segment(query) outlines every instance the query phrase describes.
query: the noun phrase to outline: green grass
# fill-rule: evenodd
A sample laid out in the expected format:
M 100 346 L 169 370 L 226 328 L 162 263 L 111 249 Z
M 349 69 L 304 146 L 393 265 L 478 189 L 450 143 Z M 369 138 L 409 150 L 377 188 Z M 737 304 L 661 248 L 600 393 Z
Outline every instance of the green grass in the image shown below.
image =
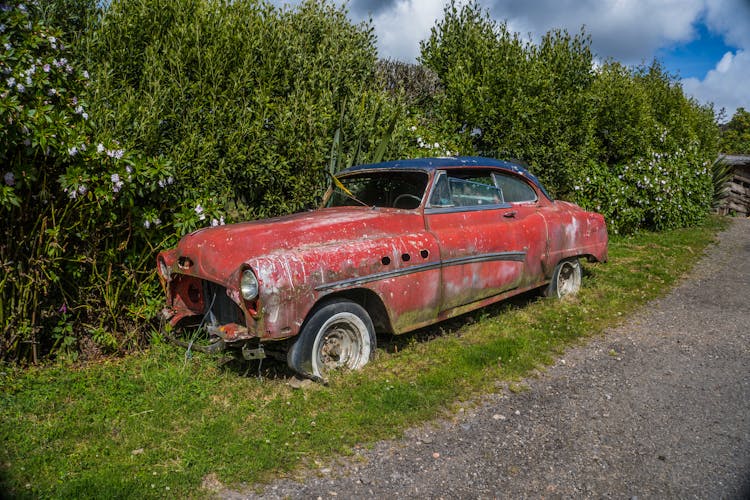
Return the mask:
M 727 221 L 713 218 L 702 227 L 612 239 L 609 264 L 584 265 L 584 290 L 574 300 L 560 302 L 531 294 L 392 341 L 364 371 L 331 377 L 330 385 L 295 390 L 286 385 L 284 378 L 243 377 L 241 370 L 222 368 L 215 358 L 198 354 L 187 358 L 183 350 L 156 341 L 148 352 L 117 360 L 77 367 L 55 366 L 21 371 L 9 366 L 0 367 L 0 489 L 15 497 L 73 497 L 77 498 L 205 496 L 202 479 L 212 473 L 225 485 L 254 484 L 331 454 L 348 453 L 355 447 L 399 435 L 406 427 L 444 413 L 456 403 L 495 388 L 498 382 L 508 381 L 515 390 L 523 390 L 517 380 L 554 359 L 568 345 L 622 321 L 623 317 L 665 292 L 693 265 Z

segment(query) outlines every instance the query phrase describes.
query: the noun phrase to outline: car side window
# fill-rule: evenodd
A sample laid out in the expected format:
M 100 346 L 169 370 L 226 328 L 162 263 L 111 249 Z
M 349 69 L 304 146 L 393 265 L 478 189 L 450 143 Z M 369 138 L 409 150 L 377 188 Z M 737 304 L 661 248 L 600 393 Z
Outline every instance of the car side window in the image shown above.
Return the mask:
M 460 175 L 440 171 L 430 198 L 430 207 L 474 207 L 500 204 L 504 202 L 502 192 L 496 185 L 492 176 L 485 173 L 472 175 L 471 173 L 461 172 Z
M 439 172 L 428 204 L 432 207 L 451 207 L 455 206 L 452 200 L 448 176 L 443 172 Z
M 525 202 L 532 202 L 537 200 L 537 195 L 533 188 L 524 181 L 514 176 L 495 172 L 494 176 L 496 185 L 502 190 L 503 200 L 508 203 Z

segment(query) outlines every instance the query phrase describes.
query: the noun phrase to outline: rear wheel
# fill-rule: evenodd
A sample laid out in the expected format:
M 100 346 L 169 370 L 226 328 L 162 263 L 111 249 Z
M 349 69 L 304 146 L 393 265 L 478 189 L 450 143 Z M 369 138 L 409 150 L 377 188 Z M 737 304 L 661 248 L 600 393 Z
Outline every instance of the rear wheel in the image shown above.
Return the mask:
M 560 261 L 553 271 L 552 279 L 545 292 L 546 296 L 561 298 L 568 296 L 574 296 L 580 290 L 582 273 L 580 262 L 577 258 Z
M 368 314 L 360 305 L 348 300 L 340 300 L 319 306 L 304 324 L 297 340 L 288 352 L 287 361 L 291 368 L 299 373 L 316 378 L 323 378 L 326 373 L 339 368 L 357 370 L 365 366 L 373 356 L 376 346 L 376 339 L 372 322 Z

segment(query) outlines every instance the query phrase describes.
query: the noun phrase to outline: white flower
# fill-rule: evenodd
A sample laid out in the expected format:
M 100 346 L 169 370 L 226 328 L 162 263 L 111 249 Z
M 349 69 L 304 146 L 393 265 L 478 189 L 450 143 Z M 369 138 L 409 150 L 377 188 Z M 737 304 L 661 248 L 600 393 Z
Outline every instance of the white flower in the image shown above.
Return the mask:
M 82 73 L 83 77 L 86 79 L 88 79 L 90 76 L 88 71 L 84 70 Z
M 86 120 L 90 117 L 89 116 L 87 112 L 83 112 L 81 115 L 84 120 Z
M 108 156 L 112 158 L 118 159 L 122 158 L 124 151 L 120 149 L 116 150 L 107 150 L 107 156 Z
M 12 49 L 12 45 L 10 43 L 6 43 L 5 42 L 4 47 L 6 51 L 10 51 Z
M 78 148 L 74 146 L 73 146 L 68 149 L 68 154 L 71 156 L 75 156 L 78 152 Z
M 199 203 L 194 209 L 196 213 L 197 214 L 199 215 L 203 213 L 204 209 L 203 208 Z
M 13 173 L 14 172 L 6 172 L 4 176 L 4 182 L 9 186 L 13 186 L 15 183 L 15 177 Z
M 87 191 L 87 187 L 83 184 L 78 187 L 78 190 L 81 195 L 85 194 Z
M 144 228 L 149 229 L 151 225 L 151 222 L 147 219 L 143 222 Z
M 214 217 L 211 221 L 211 226 L 215 226 L 214 227 L 219 225 L 219 220 L 215 218 Z
M 19 82 L 16 86 L 16 87 L 18 91 L 19 92 L 23 93 L 25 90 L 26 89 L 24 85 L 20 83 Z
M 174 183 L 174 178 L 171 176 L 170 175 L 167 179 L 167 184 L 171 185 L 172 184 Z
M 125 169 L 128 174 L 132 174 L 132 167 L 128 165 Z
M 433 147 L 436 149 L 439 149 L 440 145 L 438 142 L 435 142 Z
M 6 80 L 8 86 L 11 87 L 15 86 L 16 82 L 16 81 L 14 77 L 11 77 Z
M 417 129 L 417 127 L 415 126 L 413 126 L 411 127 L 410 128 L 411 131 L 416 131 Z
M 119 192 L 123 185 L 124 185 L 122 181 L 120 179 L 119 174 L 115 173 L 114 172 L 111 176 L 111 182 L 113 183 L 113 187 L 112 188 L 115 193 Z
M 100 153 L 104 152 L 105 148 L 103 144 L 101 143 L 100 142 L 97 146 L 97 152 Z

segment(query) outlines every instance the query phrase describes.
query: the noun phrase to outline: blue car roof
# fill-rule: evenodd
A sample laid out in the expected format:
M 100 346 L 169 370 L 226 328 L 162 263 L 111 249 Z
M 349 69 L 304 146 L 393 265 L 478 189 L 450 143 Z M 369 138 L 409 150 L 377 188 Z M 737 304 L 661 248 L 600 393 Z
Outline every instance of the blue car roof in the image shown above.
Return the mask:
M 516 163 L 483 157 L 469 156 L 461 156 L 457 157 L 444 157 L 428 158 L 408 159 L 353 166 L 342 171 L 338 175 L 368 170 L 421 170 L 429 172 L 437 169 L 461 167 L 493 167 L 523 175 L 535 184 L 548 198 L 552 198 L 536 177 L 525 168 Z

